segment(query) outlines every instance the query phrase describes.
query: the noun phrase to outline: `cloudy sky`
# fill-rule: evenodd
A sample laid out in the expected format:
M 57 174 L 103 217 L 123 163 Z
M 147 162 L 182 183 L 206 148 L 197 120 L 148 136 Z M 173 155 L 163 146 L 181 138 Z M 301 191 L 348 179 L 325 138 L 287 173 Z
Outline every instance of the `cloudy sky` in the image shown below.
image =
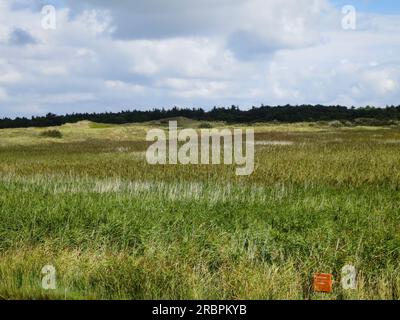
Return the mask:
M 239 105 L 243 108 L 263 104 L 341 104 L 350 106 L 400 104 L 400 1 L 387 0 L 147 0 L 0 0 L 0 117 L 41 115 L 49 112 L 58 113 L 116 111 L 124 109 L 180 106 L 209 108 L 215 105 L 222 106 Z M 56 30 L 44 28 L 50 21 L 42 10 L 44 5 L 53 5 L 56 9 Z M 351 5 L 357 10 L 356 30 L 342 27 L 352 21 L 342 10 L 344 5 Z

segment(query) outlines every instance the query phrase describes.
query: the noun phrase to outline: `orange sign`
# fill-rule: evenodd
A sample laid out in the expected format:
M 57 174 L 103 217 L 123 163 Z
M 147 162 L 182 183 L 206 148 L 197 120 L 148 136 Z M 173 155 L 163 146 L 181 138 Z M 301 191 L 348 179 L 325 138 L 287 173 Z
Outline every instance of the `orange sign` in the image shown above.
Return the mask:
M 333 289 L 333 275 L 331 274 L 324 274 L 318 273 L 314 275 L 314 291 L 317 292 L 328 293 L 332 293 Z

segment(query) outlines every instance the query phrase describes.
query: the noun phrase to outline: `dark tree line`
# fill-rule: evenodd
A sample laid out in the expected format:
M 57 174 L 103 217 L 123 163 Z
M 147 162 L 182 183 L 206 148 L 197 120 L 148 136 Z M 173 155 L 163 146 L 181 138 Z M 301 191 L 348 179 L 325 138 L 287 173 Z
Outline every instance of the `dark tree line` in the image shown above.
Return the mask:
M 19 117 L 14 119 L 6 118 L 0 119 L 0 129 L 5 128 L 41 127 L 56 126 L 86 120 L 99 123 L 114 124 L 139 123 L 178 117 L 186 117 L 194 120 L 207 121 L 224 121 L 230 123 L 244 123 L 267 122 L 274 121 L 292 123 L 314 121 L 355 121 L 358 119 L 371 119 L 382 122 L 393 120 L 400 120 L 400 106 L 388 106 L 385 108 L 377 108 L 368 106 L 361 108 L 349 108 L 341 106 L 333 106 L 311 105 L 292 106 L 290 105 L 273 107 L 264 105 L 260 107 L 254 107 L 249 110 L 242 111 L 238 107 L 234 106 L 230 108 L 219 108 L 215 107 L 209 111 L 201 109 L 178 108 L 168 109 L 155 109 L 147 111 L 124 111 L 113 113 L 109 112 L 101 113 L 76 113 L 64 115 L 57 115 L 50 113 L 45 116 L 31 117 L 32 118 Z

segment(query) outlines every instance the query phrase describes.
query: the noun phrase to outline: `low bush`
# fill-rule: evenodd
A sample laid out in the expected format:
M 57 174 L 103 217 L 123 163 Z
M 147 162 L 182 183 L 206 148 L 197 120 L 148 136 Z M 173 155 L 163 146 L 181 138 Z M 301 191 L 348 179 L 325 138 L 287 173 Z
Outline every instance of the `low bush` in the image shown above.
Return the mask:
M 199 128 L 204 129 L 212 129 L 213 127 L 213 125 L 212 124 L 208 122 L 203 122 L 205 123 L 201 123 L 199 126 Z
M 58 138 L 58 139 L 62 138 L 62 133 L 58 130 L 48 130 L 43 132 L 39 135 L 42 137 L 53 138 Z

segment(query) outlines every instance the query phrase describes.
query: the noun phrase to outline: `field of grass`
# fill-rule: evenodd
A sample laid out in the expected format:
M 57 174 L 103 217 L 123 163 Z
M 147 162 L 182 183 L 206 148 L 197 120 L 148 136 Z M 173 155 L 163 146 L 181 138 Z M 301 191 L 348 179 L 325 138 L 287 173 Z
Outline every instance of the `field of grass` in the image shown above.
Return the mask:
M 0 299 L 371 299 L 400 299 L 400 126 L 384 127 L 333 127 L 326 124 L 303 123 L 294 125 L 257 124 L 255 172 L 250 177 L 236 177 L 235 166 L 153 166 L 146 164 L 145 153 L 148 145 L 145 141 L 146 130 L 161 123 L 114 126 L 82 122 L 57 128 L 0 130 Z M 315 272 L 333 273 L 336 281 L 333 294 L 313 293 L 312 277 Z M 340 285 L 340 271 L 346 263 L 357 267 L 357 290 L 344 291 Z M 44 265 L 54 265 L 57 271 L 57 289 L 47 291 L 41 288 L 41 270 Z M 42 133 L 55 129 L 62 134 L 58 137 Z M 201 125 L 188 121 L 185 126 Z

